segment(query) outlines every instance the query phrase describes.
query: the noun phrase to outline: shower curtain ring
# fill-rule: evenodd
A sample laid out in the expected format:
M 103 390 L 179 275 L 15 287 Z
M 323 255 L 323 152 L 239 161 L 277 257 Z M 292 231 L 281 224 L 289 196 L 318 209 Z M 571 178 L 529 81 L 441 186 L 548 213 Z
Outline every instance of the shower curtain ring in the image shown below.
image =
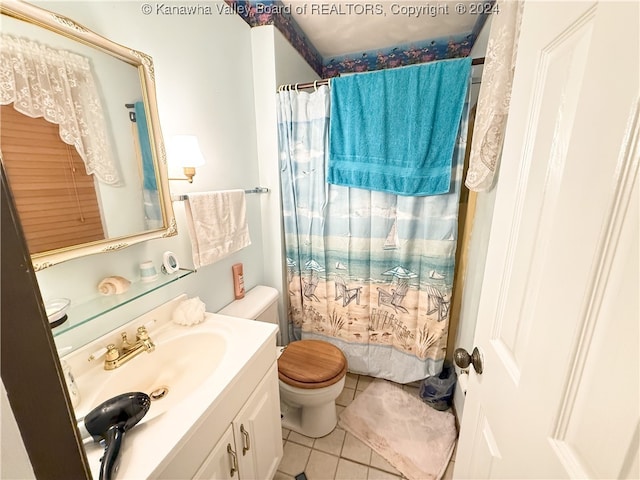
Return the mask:
M 295 91 L 298 92 L 298 83 L 296 83 L 295 86 Z
M 317 91 L 317 80 L 314 80 L 313 84 L 314 88 L 314 91 L 318 92 Z

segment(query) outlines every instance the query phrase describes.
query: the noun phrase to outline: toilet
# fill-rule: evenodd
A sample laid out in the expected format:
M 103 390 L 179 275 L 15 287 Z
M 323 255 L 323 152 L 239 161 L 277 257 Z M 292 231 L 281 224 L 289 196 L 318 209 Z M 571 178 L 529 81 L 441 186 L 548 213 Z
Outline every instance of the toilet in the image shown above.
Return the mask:
M 278 347 L 278 372 L 281 410 L 283 427 L 312 438 L 317 438 L 327 435 L 336 428 L 337 420 L 335 401 L 343 390 L 347 368 L 346 358 L 340 349 L 328 342 L 320 340 L 301 340 L 292 342 L 285 347 Z M 277 289 L 265 286 L 256 286 L 245 294 L 244 299 L 236 300 L 218 312 L 221 314 L 279 324 L 277 300 L 279 296 Z

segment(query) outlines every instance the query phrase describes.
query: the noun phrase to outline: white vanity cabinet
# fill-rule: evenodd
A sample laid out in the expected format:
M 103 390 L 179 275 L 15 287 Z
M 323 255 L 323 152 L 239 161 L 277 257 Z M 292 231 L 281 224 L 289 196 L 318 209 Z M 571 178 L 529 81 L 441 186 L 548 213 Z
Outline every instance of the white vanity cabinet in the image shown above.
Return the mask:
M 143 420 L 128 432 L 120 454 L 119 480 L 180 480 L 197 479 L 267 480 L 273 478 L 282 456 L 282 448 L 276 341 L 278 327 L 272 324 L 207 313 L 203 322 L 187 327 L 171 323 L 171 314 L 178 303 L 187 298 L 185 294 L 126 324 L 129 331 L 153 321 L 155 326 L 150 333 L 156 344 L 155 351 L 135 358 L 120 369 L 106 372 L 101 364 L 86 362 L 90 355 L 106 345 L 120 341 L 119 328 L 65 357 L 74 372 L 81 395 L 81 402 L 75 414 L 82 417 L 100 403 L 106 391 L 146 391 L 160 382 L 168 388 L 169 395 L 153 404 Z M 85 449 L 93 477 L 98 479 L 103 447 L 91 442 Z M 231 451 L 236 455 L 237 471 L 231 472 L 235 466 Z M 218 355 L 207 355 L 214 350 Z
M 206 459 L 193 478 L 200 480 L 238 479 L 245 480 L 261 480 L 272 479 L 275 474 L 282 455 L 282 447 L 277 369 L 275 363 L 252 394 Z

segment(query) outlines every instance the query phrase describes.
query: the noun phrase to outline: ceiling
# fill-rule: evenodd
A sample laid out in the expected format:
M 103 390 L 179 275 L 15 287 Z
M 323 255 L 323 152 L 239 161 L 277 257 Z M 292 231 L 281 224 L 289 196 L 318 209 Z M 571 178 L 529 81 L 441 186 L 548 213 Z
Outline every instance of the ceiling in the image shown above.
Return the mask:
M 309 40 L 324 59 L 360 52 L 403 46 L 410 44 L 420 44 L 437 39 L 471 34 L 479 19 L 477 9 L 470 13 L 472 9 L 471 2 L 450 1 L 428 2 L 420 2 L 401 0 L 383 0 L 377 3 L 355 3 L 351 1 L 334 1 L 323 3 L 309 3 L 298 0 L 283 0 L 283 4 L 288 6 L 292 16 Z M 456 9 L 463 9 L 458 5 L 463 5 L 466 13 L 457 13 Z

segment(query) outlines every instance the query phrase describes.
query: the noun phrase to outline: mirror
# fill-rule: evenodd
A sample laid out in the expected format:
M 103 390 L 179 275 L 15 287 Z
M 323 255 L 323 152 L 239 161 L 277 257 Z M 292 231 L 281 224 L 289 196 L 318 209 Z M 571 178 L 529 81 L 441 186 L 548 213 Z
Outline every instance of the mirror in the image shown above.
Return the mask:
M 91 254 L 118 250 L 139 242 L 178 234 L 168 184 L 166 157 L 157 112 L 153 63 L 147 55 L 115 43 L 58 14 L 15 0 L 6 0 L 0 6 L 2 17 L 2 74 L 16 79 L 11 86 L 3 85 L 0 94 L 3 121 L 1 155 L 36 271 L 67 260 Z

